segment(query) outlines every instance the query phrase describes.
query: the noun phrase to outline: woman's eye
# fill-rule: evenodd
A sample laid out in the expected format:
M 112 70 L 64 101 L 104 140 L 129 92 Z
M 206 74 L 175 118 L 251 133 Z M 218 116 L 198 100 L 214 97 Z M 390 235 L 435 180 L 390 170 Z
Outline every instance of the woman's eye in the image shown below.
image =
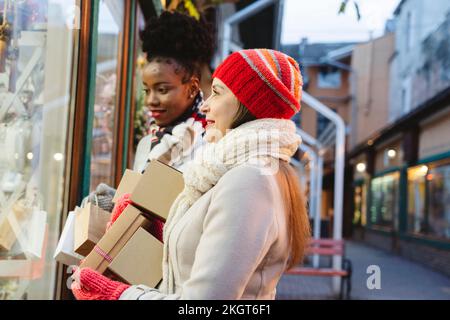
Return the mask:
M 168 91 L 168 89 L 166 88 L 160 88 L 159 87 L 158 92 L 162 94 L 166 94 Z

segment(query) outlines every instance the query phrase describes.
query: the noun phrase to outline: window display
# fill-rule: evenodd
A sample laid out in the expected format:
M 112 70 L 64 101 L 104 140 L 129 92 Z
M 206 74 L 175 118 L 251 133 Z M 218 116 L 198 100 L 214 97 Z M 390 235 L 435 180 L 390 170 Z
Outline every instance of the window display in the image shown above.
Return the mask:
M 450 240 L 450 161 L 446 161 L 421 165 L 408 170 L 408 230 L 410 233 L 424 235 L 443 240 Z
M 354 213 L 353 224 L 359 226 L 365 226 L 366 224 L 366 208 L 367 202 L 366 204 L 367 194 L 367 188 L 365 183 L 361 183 L 355 186 L 354 203 L 354 209 L 355 207 Z
M 375 178 L 371 182 L 371 194 L 370 217 L 370 224 L 376 226 L 382 227 L 391 230 L 398 230 L 398 217 L 399 203 L 398 199 L 399 181 L 400 173 L 396 172 L 394 173 Z
M 54 291 L 56 266 L 52 258 L 59 233 L 59 226 L 63 208 L 64 177 L 68 128 L 68 118 L 71 102 L 73 61 L 78 57 L 74 54 L 78 30 L 73 27 L 73 12 L 77 11 L 78 0 L 2 0 L 0 4 L 0 145 L 0 157 L 0 299 L 52 299 Z

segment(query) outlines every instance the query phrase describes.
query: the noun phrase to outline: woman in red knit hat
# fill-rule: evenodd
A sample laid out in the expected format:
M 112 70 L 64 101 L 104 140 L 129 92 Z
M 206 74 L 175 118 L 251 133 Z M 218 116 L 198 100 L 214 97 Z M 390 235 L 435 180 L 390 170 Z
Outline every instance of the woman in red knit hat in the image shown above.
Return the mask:
M 218 67 L 213 76 L 212 96 L 201 106 L 208 122 L 206 138 L 208 143 L 184 171 L 185 188 L 173 204 L 164 229 L 163 282 L 156 288 L 150 288 L 143 285 L 129 285 L 111 280 L 89 268 L 75 271 L 72 287 L 75 296 L 79 299 L 274 299 L 278 281 L 285 270 L 301 262 L 310 233 L 310 229 L 303 196 L 299 187 L 298 178 L 288 163 L 301 142 L 291 118 L 300 108 L 302 80 L 298 64 L 290 57 L 280 52 L 266 49 L 242 50 L 232 54 Z

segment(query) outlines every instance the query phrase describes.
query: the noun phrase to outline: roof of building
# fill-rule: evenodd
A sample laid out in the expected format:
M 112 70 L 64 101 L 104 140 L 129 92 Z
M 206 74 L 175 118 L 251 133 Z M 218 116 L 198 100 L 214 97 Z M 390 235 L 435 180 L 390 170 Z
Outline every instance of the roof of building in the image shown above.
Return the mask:
M 401 0 L 397 7 L 394 11 L 394 15 L 397 16 L 399 13 L 400 15 L 401 9 L 403 5 L 406 1 L 407 0 Z
M 289 45 L 282 45 L 282 51 L 291 56 L 299 62 L 302 66 L 320 65 L 324 64 L 324 59 L 328 58 L 332 58 L 338 60 L 350 56 L 354 46 L 356 43 L 351 42 L 327 43 L 315 43 L 309 44 L 305 41 L 301 41 L 303 42 L 299 44 Z
M 326 56 L 326 59 L 331 60 L 339 60 L 347 58 L 351 56 L 355 46 L 354 44 L 351 44 L 328 52 Z
M 297 61 L 299 61 L 299 56 L 300 58 L 299 51 L 299 44 L 284 44 L 286 45 L 281 45 L 281 46 L 280 50 L 293 58 Z

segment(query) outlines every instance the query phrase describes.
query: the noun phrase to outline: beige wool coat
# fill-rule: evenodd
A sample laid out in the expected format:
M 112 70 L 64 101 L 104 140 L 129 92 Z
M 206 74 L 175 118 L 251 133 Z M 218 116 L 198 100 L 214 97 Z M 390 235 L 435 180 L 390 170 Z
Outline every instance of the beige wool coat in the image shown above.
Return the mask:
M 276 294 L 276 286 L 286 267 L 289 253 L 288 225 L 282 195 L 275 176 L 263 174 L 259 168 L 249 164 L 245 164 L 230 170 L 222 176 L 216 185 L 198 199 L 173 228 L 169 237 L 168 256 L 174 266 L 175 292 L 165 292 L 141 285 L 132 286 L 119 297 L 124 300 L 199 299 L 203 300 L 222 299 L 274 299 Z M 159 288 L 166 288 L 163 284 Z

